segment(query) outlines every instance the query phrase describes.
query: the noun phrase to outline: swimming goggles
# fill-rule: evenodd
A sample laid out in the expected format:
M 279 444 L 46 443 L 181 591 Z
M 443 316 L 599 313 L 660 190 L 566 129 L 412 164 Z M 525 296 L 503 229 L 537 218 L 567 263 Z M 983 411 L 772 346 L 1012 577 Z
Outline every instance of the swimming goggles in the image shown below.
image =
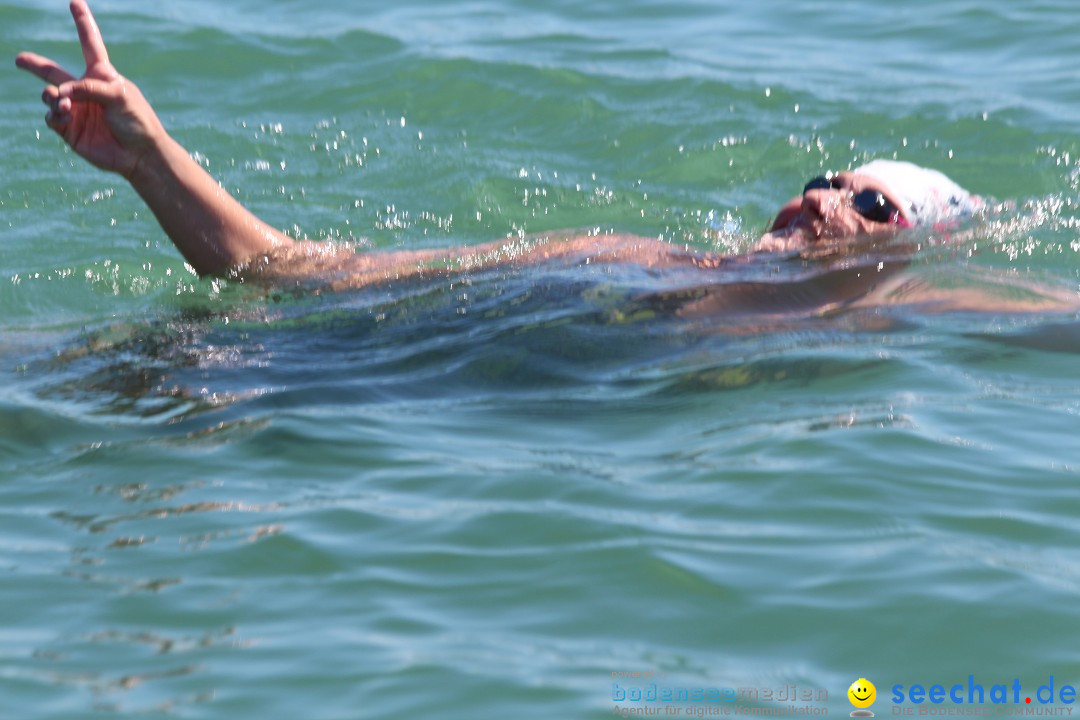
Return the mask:
M 853 209 L 863 217 L 874 222 L 885 223 L 905 224 L 903 213 L 880 192 L 868 189 L 852 195 L 851 200 Z M 837 177 L 828 178 L 824 176 L 817 176 L 805 184 L 803 194 L 811 190 L 820 189 L 844 189 L 839 183 Z

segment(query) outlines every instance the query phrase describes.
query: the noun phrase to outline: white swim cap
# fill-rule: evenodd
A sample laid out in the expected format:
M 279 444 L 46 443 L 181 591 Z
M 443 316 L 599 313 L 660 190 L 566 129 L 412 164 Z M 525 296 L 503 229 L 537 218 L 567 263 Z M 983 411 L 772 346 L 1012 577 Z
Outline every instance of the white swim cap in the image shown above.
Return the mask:
M 908 220 L 915 225 L 932 225 L 941 221 L 958 220 L 969 217 L 984 205 L 983 200 L 965 190 L 939 171 L 924 168 L 908 162 L 885 160 L 875 160 L 854 170 L 854 174 L 873 178 L 889 188 L 901 204 Z

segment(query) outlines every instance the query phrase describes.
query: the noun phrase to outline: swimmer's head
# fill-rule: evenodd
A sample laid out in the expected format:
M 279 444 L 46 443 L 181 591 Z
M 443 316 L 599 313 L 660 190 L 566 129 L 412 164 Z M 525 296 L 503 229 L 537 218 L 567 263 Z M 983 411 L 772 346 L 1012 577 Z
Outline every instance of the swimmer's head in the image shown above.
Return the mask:
M 797 250 L 814 243 L 850 238 L 894 233 L 898 230 L 912 225 L 905 204 L 887 184 L 871 176 L 862 176 L 853 172 L 843 172 L 813 178 L 805 184 L 801 196 L 792 199 L 780 212 L 772 228 L 752 250 L 759 251 L 784 251 Z

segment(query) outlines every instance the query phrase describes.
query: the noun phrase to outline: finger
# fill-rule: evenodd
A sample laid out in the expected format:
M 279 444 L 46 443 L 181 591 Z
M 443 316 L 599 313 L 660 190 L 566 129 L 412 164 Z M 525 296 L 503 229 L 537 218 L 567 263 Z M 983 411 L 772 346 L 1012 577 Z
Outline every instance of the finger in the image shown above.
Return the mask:
M 62 135 L 64 130 L 70 121 L 70 115 L 55 112 L 51 110 L 45 116 L 45 123 L 49 128 Z
M 109 57 L 98 26 L 85 0 L 72 0 L 70 4 L 70 10 L 77 28 L 87 69 L 102 65 L 109 65 Z
M 95 78 L 87 78 L 82 80 L 65 83 L 58 87 L 58 93 L 61 104 L 64 99 L 82 102 L 93 102 L 108 105 L 121 99 L 125 93 L 121 82 L 113 81 L 107 81 Z
M 42 102 L 51 109 L 57 109 L 57 103 L 60 98 L 59 91 L 56 85 L 48 85 L 42 93 Z
M 72 100 L 67 97 L 61 97 L 57 86 L 49 86 L 42 92 L 42 101 L 54 112 L 62 114 L 70 114 L 72 107 Z
M 57 85 L 75 80 L 73 76 L 52 60 L 31 52 L 22 52 L 16 58 L 16 66 L 33 74 L 51 85 Z

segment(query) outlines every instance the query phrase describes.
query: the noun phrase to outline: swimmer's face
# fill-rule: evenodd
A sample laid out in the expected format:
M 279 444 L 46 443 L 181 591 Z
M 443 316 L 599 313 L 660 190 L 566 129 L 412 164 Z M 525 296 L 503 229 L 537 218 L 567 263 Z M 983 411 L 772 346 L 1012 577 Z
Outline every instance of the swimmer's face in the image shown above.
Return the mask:
M 829 187 L 816 187 L 803 191 L 800 207 L 801 211 L 795 221 L 797 225 L 809 231 L 812 236 L 821 239 L 830 239 L 893 232 L 897 229 L 894 212 L 876 213 L 869 209 L 867 203 L 869 198 L 879 197 L 886 207 L 894 210 L 901 206 L 889 188 L 875 179 L 849 172 L 844 172 L 830 178 Z
M 786 205 L 781 211 L 772 231 L 762 238 L 754 250 L 777 251 L 799 249 L 816 242 L 864 236 L 896 233 L 898 228 L 909 226 L 902 216 L 889 215 L 878 216 L 885 220 L 873 219 L 876 213 L 867 211 L 866 203 L 860 201 L 880 195 L 887 207 L 898 208 L 903 207 L 890 189 L 873 178 L 849 172 L 843 172 L 829 178 L 829 187 L 812 187 Z

